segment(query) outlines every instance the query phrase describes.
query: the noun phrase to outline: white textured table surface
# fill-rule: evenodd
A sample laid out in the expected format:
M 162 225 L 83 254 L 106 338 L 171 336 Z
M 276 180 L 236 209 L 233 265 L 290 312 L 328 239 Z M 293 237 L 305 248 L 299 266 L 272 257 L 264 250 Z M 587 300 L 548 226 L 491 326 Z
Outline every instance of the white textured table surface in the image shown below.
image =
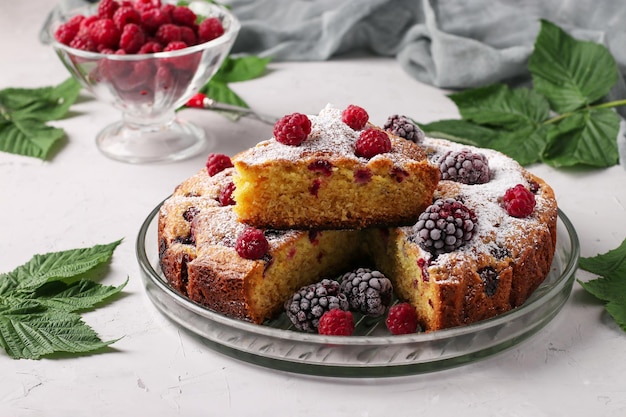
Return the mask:
M 66 130 L 69 141 L 50 162 L 0 153 L 0 273 L 9 271 L 29 260 L 33 254 L 95 245 L 125 238 L 115 253 L 105 284 L 118 285 L 128 276 L 130 280 L 122 298 L 83 317 L 106 340 L 123 336 L 108 353 L 72 358 L 13 361 L 0 350 L 0 416 L 188 416 L 211 415 L 344 416 L 419 415 L 460 416 L 626 416 L 626 336 L 578 284 L 560 314 L 540 332 L 515 347 L 474 364 L 434 373 L 398 378 L 354 380 L 311 377 L 265 369 L 215 353 L 201 341 L 178 328 L 158 312 L 145 295 L 135 257 L 134 245 L 138 229 L 149 212 L 181 181 L 204 165 L 205 155 L 179 163 L 138 166 L 115 162 L 98 153 L 93 139 L 98 130 L 119 117 L 116 111 L 90 99 L 73 106 L 74 117 L 52 123 Z M 382 123 L 390 113 L 404 113 L 424 122 L 457 116 L 455 107 L 440 90 L 419 83 L 407 76 L 392 59 L 355 58 L 319 63 L 271 64 L 271 73 L 259 79 L 232 85 L 251 106 L 277 116 L 295 111 L 315 113 L 329 101 L 341 107 L 352 103 L 366 107 L 374 123 Z M 626 172 L 623 165 L 596 171 L 560 171 L 538 165 L 530 168 L 554 187 L 560 206 L 577 228 L 583 256 L 592 256 L 617 247 L 626 236 Z M 38 43 L 36 32 L 53 2 L 1 2 L 0 35 L 3 56 L 0 68 L 0 87 L 37 87 L 55 84 L 69 76 L 52 51 Z M 248 119 L 234 124 L 209 111 L 187 110 L 183 114 L 219 137 L 213 151 L 232 154 L 270 136 L 271 127 Z M 585 281 L 591 276 L 581 271 L 576 275 Z

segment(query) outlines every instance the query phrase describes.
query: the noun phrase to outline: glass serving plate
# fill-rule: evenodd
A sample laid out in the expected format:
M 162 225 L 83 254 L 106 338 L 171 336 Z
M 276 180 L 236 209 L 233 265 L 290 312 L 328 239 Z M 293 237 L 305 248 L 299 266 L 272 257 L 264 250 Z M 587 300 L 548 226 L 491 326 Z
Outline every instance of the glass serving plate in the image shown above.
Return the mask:
M 158 206 L 149 215 L 139 231 L 136 247 L 138 260 L 148 297 L 163 314 L 181 326 L 204 339 L 210 348 L 235 358 L 274 369 L 314 375 L 348 377 L 387 377 L 436 371 L 473 362 L 513 346 L 539 331 L 560 311 L 570 294 L 579 257 L 579 243 L 574 227 L 564 213 L 560 211 L 557 227 L 557 246 L 551 271 L 545 281 L 523 305 L 497 317 L 465 326 L 431 332 L 397 336 L 389 335 L 382 320 L 361 319 L 357 323 L 357 335 L 348 337 L 311 334 L 291 330 L 285 315 L 264 325 L 258 325 L 227 317 L 204 307 L 175 292 L 169 285 L 159 266 L 157 232 Z

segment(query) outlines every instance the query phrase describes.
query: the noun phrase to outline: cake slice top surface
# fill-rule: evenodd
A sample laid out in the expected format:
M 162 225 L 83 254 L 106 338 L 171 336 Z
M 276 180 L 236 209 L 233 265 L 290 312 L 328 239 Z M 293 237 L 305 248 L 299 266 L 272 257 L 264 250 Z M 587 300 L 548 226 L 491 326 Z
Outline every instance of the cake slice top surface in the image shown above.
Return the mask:
M 291 146 L 280 143 L 274 138 L 260 142 L 256 146 L 246 150 L 235 156 L 232 160 L 251 165 L 262 164 L 278 160 L 284 160 L 296 162 L 310 157 L 327 156 L 333 156 L 366 164 L 371 161 L 382 158 L 390 159 L 394 164 L 399 165 L 417 160 L 425 160 L 425 155 L 420 148 L 405 140 L 395 140 L 391 134 L 392 148 L 391 152 L 380 154 L 368 159 L 355 155 L 355 144 L 362 130 L 354 130 L 342 121 L 342 111 L 329 103 L 318 115 L 308 115 L 311 122 L 311 132 L 303 143 L 297 146 Z M 368 123 L 366 127 L 377 127 Z

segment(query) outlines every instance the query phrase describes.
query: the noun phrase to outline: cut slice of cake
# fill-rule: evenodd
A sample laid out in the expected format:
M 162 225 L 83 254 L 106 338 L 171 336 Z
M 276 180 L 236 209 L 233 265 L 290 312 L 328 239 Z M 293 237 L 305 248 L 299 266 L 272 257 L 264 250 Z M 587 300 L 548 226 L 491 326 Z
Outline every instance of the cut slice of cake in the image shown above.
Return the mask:
M 344 121 L 345 112 L 327 105 L 317 116 L 306 116 L 296 113 L 286 117 L 275 126 L 274 137 L 233 157 L 235 190 L 233 196 L 237 203 L 234 209 L 241 222 L 260 228 L 289 229 L 343 229 L 412 224 L 430 203 L 439 179 L 439 170 L 429 163 L 423 150 L 415 143 L 392 135 L 369 123 L 350 123 L 352 127 Z

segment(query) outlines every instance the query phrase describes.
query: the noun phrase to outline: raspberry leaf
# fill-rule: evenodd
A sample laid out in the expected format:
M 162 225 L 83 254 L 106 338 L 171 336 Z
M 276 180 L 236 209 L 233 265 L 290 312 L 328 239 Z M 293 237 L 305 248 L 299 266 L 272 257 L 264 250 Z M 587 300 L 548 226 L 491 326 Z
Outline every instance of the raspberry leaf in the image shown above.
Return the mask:
M 65 135 L 64 130 L 46 125 L 48 121 L 61 119 L 66 115 L 70 107 L 78 97 L 81 87 L 74 79 L 70 78 L 57 86 L 31 89 L 19 88 L 7 88 L 0 91 L 0 151 L 34 157 L 46 160 L 52 149 Z
M 464 119 L 484 126 L 498 126 L 508 130 L 513 130 L 542 122 L 547 119 L 550 113 L 549 103 L 543 96 L 527 88 L 510 89 L 507 85 L 495 84 L 487 87 L 474 89 L 449 95 L 455 103 Z
M 605 307 L 607 311 L 620 327 L 622 330 L 626 331 L 626 238 L 620 246 L 603 254 L 594 257 L 586 258 L 580 258 L 579 263 L 580 268 L 601 277 L 585 282 L 578 280 L 579 284 L 588 292 L 600 300 L 606 302 Z
M 571 166 L 579 164 L 600 167 L 604 167 L 617 164 L 619 159 L 617 140 L 619 129 L 620 119 L 616 112 L 610 109 L 594 109 L 574 114 L 562 120 L 555 129 L 550 129 L 547 140 L 547 145 L 541 156 L 544 162 L 555 167 Z
M 569 112 L 591 104 L 607 95 L 618 79 L 618 70 L 614 59 L 604 46 L 587 41 L 580 41 L 573 38 L 557 26 L 545 20 L 541 20 L 541 29 L 535 43 L 535 49 L 529 60 L 529 69 L 532 75 L 535 90 L 548 97 L 553 109 L 559 113 Z
M 121 291 L 128 281 L 118 286 L 104 286 L 92 280 L 99 272 L 96 267 L 110 260 L 114 249 L 119 245 L 120 241 L 106 245 L 97 245 L 91 248 L 79 249 L 36 255 L 27 263 L 8 273 L 0 274 L 0 344 L 11 357 L 34 359 L 56 352 L 80 353 L 93 351 L 109 345 L 115 341 L 102 341 L 91 328 L 87 326 L 76 312 L 93 308 Z

